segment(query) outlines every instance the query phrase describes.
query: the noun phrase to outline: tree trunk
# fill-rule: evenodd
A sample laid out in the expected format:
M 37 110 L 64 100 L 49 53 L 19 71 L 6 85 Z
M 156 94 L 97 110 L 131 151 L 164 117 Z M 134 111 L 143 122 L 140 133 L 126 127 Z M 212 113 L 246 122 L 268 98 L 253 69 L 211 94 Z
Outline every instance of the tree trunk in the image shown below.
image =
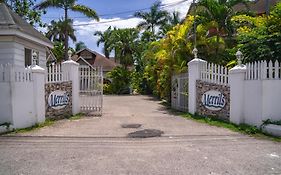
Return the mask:
M 65 36 L 64 44 L 65 48 L 64 59 L 67 60 L 68 60 L 68 38 L 69 40 L 68 35 L 67 27 L 66 27 L 65 28 L 64 34 Z M 68 9 L 66 8 L 64 9 L 65 13 L 65 25 L 67 26 L 67 21 L 68 23 L 67 19 L 68 21 Z

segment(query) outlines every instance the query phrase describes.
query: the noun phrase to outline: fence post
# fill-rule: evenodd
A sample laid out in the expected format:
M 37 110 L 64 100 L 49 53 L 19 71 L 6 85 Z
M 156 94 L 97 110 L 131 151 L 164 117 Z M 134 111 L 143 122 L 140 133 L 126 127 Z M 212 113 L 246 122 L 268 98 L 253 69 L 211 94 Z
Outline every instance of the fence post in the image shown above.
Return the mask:
M 229 75 L 230 95 L 230 121 L 234 123 L 239 124 L 244 122 L 244 107 L 243 109 L 244 103 L 244 82 L 247 69 L 247 67 L 245 65 L 241 64 L 241 61 L 242 53 L 238 51 L 236 55 L 238 60 L 238 65 L 231 69 L 230 68 Z
M 196 110 L 196 80 L 199 80 L 200 78 L 201 69 L 204 63 L 205 65 L 206 63 L 207 62 L 201 59 L 197 58 L 197 51 L 196 47 L 193 51 L 195 58 L 189 62 L 188 63 L 188 75 L 189 79 L 188 88 L 188 109 L 189 113 L 194 114 L 195 114 Z
M 78 113 L 80 113 L 79 88 L 79 63 L 76 62 L 72 60 L 67 60 L 62 63 L 62 70 L 63 76 L 67 76 L 72 83 L 72 114 L 74 115 Z
M 36 118 L 37 119 L 36 123 L 41 123 L 45 121 L 45 82 L 45 69 L 44 69 L 37 65 L 35 65 L 31 67 L 32 76 L 33 80 L 33 84 L 34 102 L 35 106 Z

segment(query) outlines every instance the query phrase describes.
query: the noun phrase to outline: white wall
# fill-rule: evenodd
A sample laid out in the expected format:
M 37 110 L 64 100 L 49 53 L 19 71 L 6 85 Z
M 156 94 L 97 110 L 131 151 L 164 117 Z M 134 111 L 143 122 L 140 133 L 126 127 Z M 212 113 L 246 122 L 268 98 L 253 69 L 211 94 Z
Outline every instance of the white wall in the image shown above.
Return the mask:
M 258 80 L 253 80 L 251 81 L 244 81 L 245 85 L 244 86 L 244 111 L 243 113 L 244 119 L 243 123 L 245 123 L 258 126 L 262 124 L 262 106 L 263 98 L 262 81 Z
M 13 126 L 16 128 L 24 128 L 29 127 L 35 124 L 36 122 L 35 103 L 34 98 L 33 87 L 33 83 L 31 82 L 26 82 L 20 83 L 22 82 L 18 82 L 14 84 L 12 97 L 13 105 Z
M 0 82 L 0 123 L 6 123 L 4 122 L 12 123 L 12 109 L 11 92 L 10 83 L 8 82 Z
M 263 109 L 262 120 L 270 119 L 274 121 L 281 120 L 281 80 L 263 80 L 262 89 L 263 87 L 263 95 L 262 93 L 263 99 Z

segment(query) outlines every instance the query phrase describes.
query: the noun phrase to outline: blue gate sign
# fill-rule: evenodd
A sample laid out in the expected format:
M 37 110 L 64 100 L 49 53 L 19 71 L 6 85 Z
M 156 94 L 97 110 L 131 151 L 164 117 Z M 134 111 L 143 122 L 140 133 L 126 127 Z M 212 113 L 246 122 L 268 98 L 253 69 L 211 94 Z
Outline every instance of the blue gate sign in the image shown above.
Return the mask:
M 222 110 L 220 109 L 224 108 L 225 104 L 226 104 L 226 100 L 224 94 L 219 91 L 211 90 L 206 92 L 202 95 L 202 99 L 201 100 L 203 104 L 207 109 L 215 111 Z
M 65 91 L 58 90 L 51 92 L 48 98 L 48 104 L 51 108 L 56 109 L 61 109 L 65 107 L 65 106 L 69 104 L 70 99 L 69 97 L 69 93 Z

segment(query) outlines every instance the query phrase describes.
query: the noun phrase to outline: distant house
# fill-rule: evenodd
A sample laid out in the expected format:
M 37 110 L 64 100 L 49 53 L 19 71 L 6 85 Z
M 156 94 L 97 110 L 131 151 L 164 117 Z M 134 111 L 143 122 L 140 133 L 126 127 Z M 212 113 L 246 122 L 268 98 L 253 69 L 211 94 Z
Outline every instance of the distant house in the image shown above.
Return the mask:
M 77 52 L 72 56 L 72 60 L 76 61 L 77 62 L 81 65 L 87 65 L 93 67 L 97 67 L 101 66 L 103 69 L 103 76 L 105 77 L 107 76 L 105 75 L 119 65 L 116 63 L 111 59 L 107 58 L 104 56 L 98 53 L 87 48 L 86 48 Z
M 42 34 L 35 29 L 28 23 L 15 13 L 3 3 L 0 3 L 0 64 L 10 64 L 15 66 L 22 67 L 30 66 L 32 63 L 32 57 L 33 53 L 37 54 L 36 60 L 35 60 L 37 64 L 44 68 L 46 67 L 46 53 L 48 48 L 53 48 L 53 43 Z

